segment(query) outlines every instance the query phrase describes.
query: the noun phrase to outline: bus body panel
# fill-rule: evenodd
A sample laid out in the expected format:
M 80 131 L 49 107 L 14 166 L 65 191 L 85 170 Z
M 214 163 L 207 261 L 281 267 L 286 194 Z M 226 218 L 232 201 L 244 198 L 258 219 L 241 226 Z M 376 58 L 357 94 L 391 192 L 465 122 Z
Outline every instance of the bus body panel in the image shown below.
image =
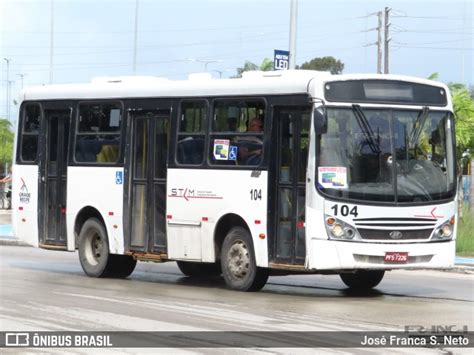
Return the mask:
M 455 221 L 453 233 L 454 239 L 457 231 L 457 210 L 455 201 L 437 205 L 431 205 L 402 207 L 359 205 L 337 201 L 324 200 L 324 215 L 321 210 L 308 208 L 307 236 L 309 242 L 308 269 L 343 269 L 376 268 L 390 269 L 395 268 L 448 268 L 453 266 L 455 251 L 455 241 L 431 241 L 437 229 L 454 217 Z M 329 239 L 325 226 L 325 216 L 335 217 L 353 227 L 356 231 L 367 228 L 375 233 L 389 233 L 389 231 L 398 231 L 402 233 L 426 230 L 426 238 L 421 239 L 408 239 L 399 240 L 388 238 L 357 240 L 358 236 L 350 241 Z M 392 264 L 384 263 L 384 255 L 391 252 L 408 253 L 408 263 Z M 345 216 L 341 215 L 341 209 L 343 205 L 348 206 L 343 210 L 350 212 Z M 350 211 L 354 211 L 358 216 L 351 215 Z M 338 215 L 334 214 L 337 205 Z
M 69 167 L 68 172 L 67 193 L 68 199 L 67 212 L 68 250 L 75 251 L 75 245 L 74 226 L 78 215 L 82 209 L 89 206 L 94 208 L 99 211 L 104 221 L 108 236 L 110 252 L 114 254 L 124 254 L 123 210 L 123 194 L 124 184 L 122 167 Z
M 13 225 L 14 235 L 26 243 L 36 247 L 39 247 L 38 230 L 38 165 L 14 165 L 12 171 L 14 178 L 12 182 L 12 191 Z
M 172 259 L 214 262 L 216 258 L 214 245 L 215 233 L 215 228 L 221 218 L 230 213 L 237 215 L 245 221 L 252 235 L 257 265 L 263 267 L 268 266 L 268 255 L 267 238 L 262 239 L 258 236 L 263 233 L 267 236 L 267 221 L 268 173 L 264 171 L 216 169 L 168 169 L 167 202 L 167 221 L 168 257 Z M 196 243 L 197 238 L 200 242 Z

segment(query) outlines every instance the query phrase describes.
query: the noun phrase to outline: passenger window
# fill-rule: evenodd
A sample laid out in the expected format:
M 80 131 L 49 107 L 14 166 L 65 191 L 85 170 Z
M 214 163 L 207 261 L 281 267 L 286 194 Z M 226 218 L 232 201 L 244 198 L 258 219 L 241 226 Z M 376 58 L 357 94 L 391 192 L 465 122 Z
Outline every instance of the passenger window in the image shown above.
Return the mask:
M 121 132 L 122 110 L 120 104 L 82 104 L 79 108 L 79 117 L 77 125 L 77 129 L 75 145 L 75 160 L 79 162 L 109 164 L 118 162 L 120 155 Z
M 207 111 L 207 103 L 204 101 L 187 101 L 182 103 L 181 108 L 181 115 L 179 121 L 177 146 L 176 155 L 177 162 L 180 164 L 195 165 L 201 165 L 204 160 L 205 136 L 205 126 Z
M 41 113 L 40 106 L 36 104 L 27 105 L 24 110 L 21 135 L 20 160 L 23 162 L 35 162 L 37 157 L 38 146 L 38 142 L 40 123 Z
M 210 160 L 212 164 L 219 165 L 259 166 L 263 157 L 263 142 L 265 115 L 265 103 L 261 100 L 218 100 L 214 104 L 211 139 L 210 142 Z

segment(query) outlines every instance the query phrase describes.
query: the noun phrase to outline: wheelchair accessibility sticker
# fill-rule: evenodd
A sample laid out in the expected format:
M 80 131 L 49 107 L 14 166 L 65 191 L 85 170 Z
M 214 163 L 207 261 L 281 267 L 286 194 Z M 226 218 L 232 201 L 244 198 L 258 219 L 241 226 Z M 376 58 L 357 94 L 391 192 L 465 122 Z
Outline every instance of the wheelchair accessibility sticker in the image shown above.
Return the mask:
M 119 184 L 123 184 L 123 173 L 122 171 L 118 171 L 116 172 L 115 183 L 121 185 Z
M 238 147 L 236 146 L 230 146 L 229 155 L 229 160 L 235 160 L 233 161 L 237 160 L 237 153 Z

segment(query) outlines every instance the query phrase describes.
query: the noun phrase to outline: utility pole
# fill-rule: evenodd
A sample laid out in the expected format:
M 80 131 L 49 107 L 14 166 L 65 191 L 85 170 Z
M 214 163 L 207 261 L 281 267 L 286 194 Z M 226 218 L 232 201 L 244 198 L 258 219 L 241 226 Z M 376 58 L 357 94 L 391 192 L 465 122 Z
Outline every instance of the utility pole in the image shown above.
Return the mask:
M 7 64 L 6 77 L 6 118 L 9 119 L 9 111 L 10 91 L 9 70 L 9 66 L 11 59 L 7 58 L 3 58 L 3 60 L 5 60 Z
M 135 15 L 135 26 L 134 41 L 134 45 L 133 64 L 133 73 L 135 76 L 136 72 L 136 67 L 137 51 L 137 47 L 138 27 L 138 16 L 139 2 L 140 1 L 136 0 Z
M 16 74 L 16 75 L 21 77 L 21 89 L 23 89 L 24 80 L 24 76 L 28 75 L 26 74 Z
M 382 72 L 382 26 L 383 28 L 382 21 L 383 12 L 378 12 L 377 14 L 378 18 L 377 37 L 377 74 L 381 74 Z
M 54 83 L 53 82 L 53 66 L 54 46 L 54 0 L 51 0 L 50 5 L 51 18 L 50 21 L 50 84 Z
M 290 17 L 290 31 L 289 54 L 289 69 L 295 69 L 296 49 L 296 39 L 297 19 L 297 15 L 298 1 L 296 0 L 291 0 Z
M 391 10 L 390 8 L 386 7 L 385 6 L 384 14 L 385 12 L 385 16 L 384 37 L 384 74 L 388 74 L 389 72 L 389 43 L 391 39 L 389 37 L 389 29 L 390 25 L 389 20 L 389 14 Z

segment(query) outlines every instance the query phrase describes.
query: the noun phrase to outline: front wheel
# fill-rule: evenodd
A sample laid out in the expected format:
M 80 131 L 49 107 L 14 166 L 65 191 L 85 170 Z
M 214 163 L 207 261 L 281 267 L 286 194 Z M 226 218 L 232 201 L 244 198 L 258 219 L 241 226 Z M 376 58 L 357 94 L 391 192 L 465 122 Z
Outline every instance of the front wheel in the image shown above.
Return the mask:
M 105 228 L 101 222 L 95 218 L 90 218 L 84 223 L 79 236 L 79 257 L 82 268 L 87 275 L 93 277 L 111 277 L 124 278 L 130 275 L 133 271 L 136 265 L 136 261 L 131 256 L 110 254 L 107 233 Z
M 357 290 L 367 290 L 372 288 L 376 286 L 380 283 L 384 276 L 385 272 L 384 270 L 358 270 L 354 273 L 345 273 L 339 274 L 342 280 L 349 288 Z
M 221 267 L 223 276 L 227 285 L 232 289 L 242 291 L 257 291 L 263 288 L 268 279 L 269 274 L 267 269 L 257 267 L 254 252 L 252 239 L 248 231 L 241 227 L 237 227 L 230 230 L 224 240 L 221 252 Z

